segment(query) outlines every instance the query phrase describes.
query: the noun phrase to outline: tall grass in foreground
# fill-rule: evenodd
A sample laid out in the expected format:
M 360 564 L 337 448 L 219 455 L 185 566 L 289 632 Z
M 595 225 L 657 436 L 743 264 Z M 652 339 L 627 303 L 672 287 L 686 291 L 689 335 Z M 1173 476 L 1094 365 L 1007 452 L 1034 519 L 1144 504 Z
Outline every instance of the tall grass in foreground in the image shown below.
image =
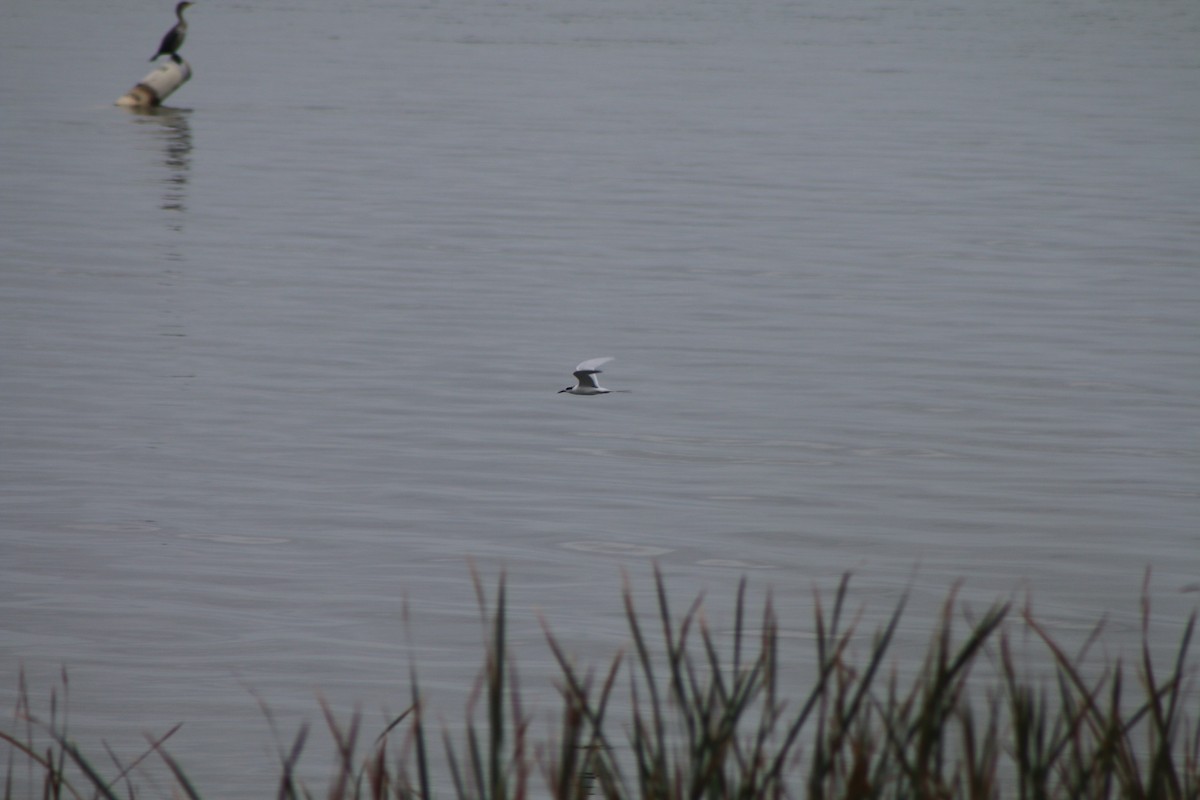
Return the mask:
M 748 620 L 744 580 L 737 593 L 732 638 L 717 638 L 706 625 L 698 599 L 679 617 L 672 612 L 661 574 L 656 572 L 657 613 L 649 627 L 635 607 L 628 583 L 623 591 L 631 645 L 598 670 L 577 667 L 544 622 L 548 647 L 560 669 L 555 688 L 562 701 L 552 735 L 533 742 L 506 640 L 505 579 L 491 604 L 476 575 L 480 609 L 487 627 L 482 670 L 468 704 L 468 724 L 459 738 L 442 733 L 445 772 L 435 777 L 430 766 L 434 735 L 427 721 L 416 666 L 410 667 L 411 706 L 382 730 L 364 736 L 359 715 L 340 721 L 324 702 L 320 705 L 336 751 L 330 782 L 319 789 L 307 786 L 295 774 L 308 737 L 307 725 L 279 753 L 277 797 L 341 800 L 444 797 L 489 800 L 543 796 L 566 800 L 583 797 L 712 800 L 731 798 L 1200 798 L 1200 722 L 1189 648 L 1197 616 L 1188 619 L 1172 663 L 1154 664 L 1148 639 L 1149 603 L 1144 600 L 1142 649 L 1132 668 L 1114 660 L 1091 677 L 1028 612 L 1014 613 L 1008 604 L 995 605 L 955 635 L 956 595 L 952 591 L 920 667 L 903 679 L 888 657 L 905 606 L 901 603 L 859 656 L 857 621 L 847 610 L 848 578 L 843 578 L 831 600 L 814 593 L 813 613 L 816 674 L 805 694 L 781 695 L 778 625 L 769 600 L 757 621 Z M 68 736 L 65 707 L 68 683 L 65 671 L 44 718 L 32 710 L 23 674 L 10 727 L 0 730 L 5 769 L 3 798 L 25 797 L 16 786 L 22 779 L 44 798 L 133 798 L 142 796 L 132 777 L 150 761 L 164 765 L 173 797 L 198 798 L 203 773 L 189 778 L 164 745 L 177 728 L 148 740 L 144 754 L 125 764 L 110 749 L 102 767 Z M 1030 632 L 1044 650 L 1052 672 L 1044 681 L 1028 676 L 1018 667 L 1012 631 Z M 972 671 L 990 675 L 983 687 L 971 683 Z

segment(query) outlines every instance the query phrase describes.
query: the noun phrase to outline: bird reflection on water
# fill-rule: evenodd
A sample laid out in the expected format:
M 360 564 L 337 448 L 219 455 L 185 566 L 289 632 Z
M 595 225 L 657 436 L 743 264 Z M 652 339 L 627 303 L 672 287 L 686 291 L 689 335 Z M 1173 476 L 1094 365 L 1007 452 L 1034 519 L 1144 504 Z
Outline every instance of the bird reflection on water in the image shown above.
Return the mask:
M 133 121 L 152 135 L 157 147 L 161 147 L 162 161 L 166 169 L 162 182 L 165 187 L 159 206 L 163 211 L 182 212 L 186 210 L 186 193 L 191 165 L 191 153 L 193 146 L 192 132 L 189 119 L 192 110 L 161 106 L 134 111 Z M 175 219 L 170 222 L 171 227 L 177 229 L 182 228 L 182 219 Z

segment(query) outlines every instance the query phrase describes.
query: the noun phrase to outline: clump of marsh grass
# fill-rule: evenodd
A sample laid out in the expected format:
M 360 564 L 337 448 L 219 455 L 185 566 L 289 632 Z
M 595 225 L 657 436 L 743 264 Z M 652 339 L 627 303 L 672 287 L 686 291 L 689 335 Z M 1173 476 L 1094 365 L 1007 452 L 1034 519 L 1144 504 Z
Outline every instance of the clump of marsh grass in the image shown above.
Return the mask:
M 197 800 L 199 796 L 178 764 L 165 750 L 164 743 L 181 728 L 180 722 L 158 737 L 147 735 L 148 748 L 127 764 L 105 742 L 103 747 L 114 768 L 108 777 L 101 776 L 105 768 L 93 763 L 68 736 L 67 722 L 70 681 L 67 670 L 62 668 L 58 684 L 50 691 L 48 717 L 41 719 L 32 712 L 29 689 L 23 669 L 19 672 L 17 699 L 13 714 L 13 732 L 0 729 L 0 743 L 8 747 L 3 786 L 3 799 L 35 797 L 51 800 L 63 798 L 102 798 L 110 800 L 137 796 L 131 776 L 152 755 L 157 755 L 173 777 L 178 795 Z M 40 743 L 43 738 L 50 740 L 45 744 Z
M 732 637 L 712 633 L 697 598 L 679 617 L 672 611 L 662 574 L 655 570 L 655 611 L 646 622 L 627 580 L 623 593 L 631 644 L 601 667 L 580 668 L 544 621 L 545 638 L 559 672 L 554 685 L 560 704 L 547 739 L 533 741 L 508 643 L 506 590 L 502 575 L 491 603 L 477 574 L 474 581 L 485 630 L 483 664 L 467 705 L 467 725 L 458 736 L 442 733 L 443 769 L 433 774 L 434 745 L 416 664 L 410 664 L 411 705 L 367 742 L 359 713 L 340 721 L 323 699 L 320 705 L 335 751 L 333 776 L 316 791 L 296 776 L 310 729 L 303 725 L 288 745 L 278 743 L 278 798 L 505 800 L 509 798 L 693 800 L 808 798 L 1148 798 L 1200 799 L 1200 732 L 1190 646 L 1197 615 L 1186 621 L 1173 659 L 1164 666 L 1151 658 L 1149 601 L 1143 598 L 1141 648 L 1135 663 L 1084 664 L 1086 651 L 1073 658 L 1031 614 L 1002 602 L 967 620 L 965 632 L 955 633 L 960 606 L 952 589 L 921 663 L 901 671 L 890 655 L 905 608 L 902 601 L 863 648 L 860 617 L 848 610 L 849 577 L 843 578 L 830 599 L 813 593 L 814 678 L 802 693 L 784 693 L 777 618 L 768 599 L 757 622 L 750 622 L 745 580 L 735 595 Z M 61 679 L 63 710 L 52 693 L 48 718 L 35 717 L 22 674 L 11 731 L 0 729 L 0 745 L 8 748 L 3 798 L 18 798 L 17 773 L 44 798 L 135 798 L 132 776 L 151 756 L 167 768 L 174 796 L 201 796 L 163 744 L 179 728 L 149 739 L 145 753 L 126 764 L 107 751 L 112 768 L 105 771 L 85 757 L 66 731 L 66 672 Z M 1043 649 L 1044 679 L 1022 668 L 1014 638 L 1019 631 Z

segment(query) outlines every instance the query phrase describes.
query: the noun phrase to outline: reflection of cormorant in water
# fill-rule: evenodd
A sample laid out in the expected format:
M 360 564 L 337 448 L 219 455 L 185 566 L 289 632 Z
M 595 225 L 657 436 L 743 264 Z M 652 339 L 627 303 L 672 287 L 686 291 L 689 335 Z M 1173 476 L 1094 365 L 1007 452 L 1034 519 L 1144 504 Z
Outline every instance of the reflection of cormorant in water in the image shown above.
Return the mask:
M 164 144 L 164 163 L 169 172 L 165 182 L 166 186 L 161 207 L 165 210 L 185 211 L 186 189 L 190 164 L 190 152 L 192 148 L 191 131 L 187 118 L 187 112 L 173 109 L 166 110 L 159 108 L 155 119 L 162 125 L 162 136 Z
M 143 140 L 152 147 L 138 147 L 147 151 L 161 154 L 164 172 L 159 182 L 163 189 L 159 207 L 165 211 L 186 212 L 187 187 L 191 163 L 192 133 L 188 118 L 189 110 L 161 106 L 151 109 L 147 109 L 133 115 L 132 119 L 139 128 L 149 134 L 150 140 Z M 176 228 L 182 225 L 183 217 L 175 217 L 169 227 Z
M 156 53 L 148 60 L 153 61 L 162 55 L 169 55 L 174 62 L 179 63 L 180 59 L 177 52 L 184 42 L 187 31 L 187 23 L 183 15 L 184 10 L 194 4 L 188 0 L 184 0 L 177 4 L 175 11 L 178 21 L 164 36 Z

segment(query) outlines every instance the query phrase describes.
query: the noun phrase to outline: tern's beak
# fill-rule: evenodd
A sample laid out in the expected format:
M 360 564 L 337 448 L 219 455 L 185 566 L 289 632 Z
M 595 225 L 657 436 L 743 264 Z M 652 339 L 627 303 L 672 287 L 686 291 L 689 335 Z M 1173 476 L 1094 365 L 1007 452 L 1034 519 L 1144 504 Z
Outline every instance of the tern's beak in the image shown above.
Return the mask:
M 560 393 L 568 392 L 572 387 L 567 387 L 557 392 Z

